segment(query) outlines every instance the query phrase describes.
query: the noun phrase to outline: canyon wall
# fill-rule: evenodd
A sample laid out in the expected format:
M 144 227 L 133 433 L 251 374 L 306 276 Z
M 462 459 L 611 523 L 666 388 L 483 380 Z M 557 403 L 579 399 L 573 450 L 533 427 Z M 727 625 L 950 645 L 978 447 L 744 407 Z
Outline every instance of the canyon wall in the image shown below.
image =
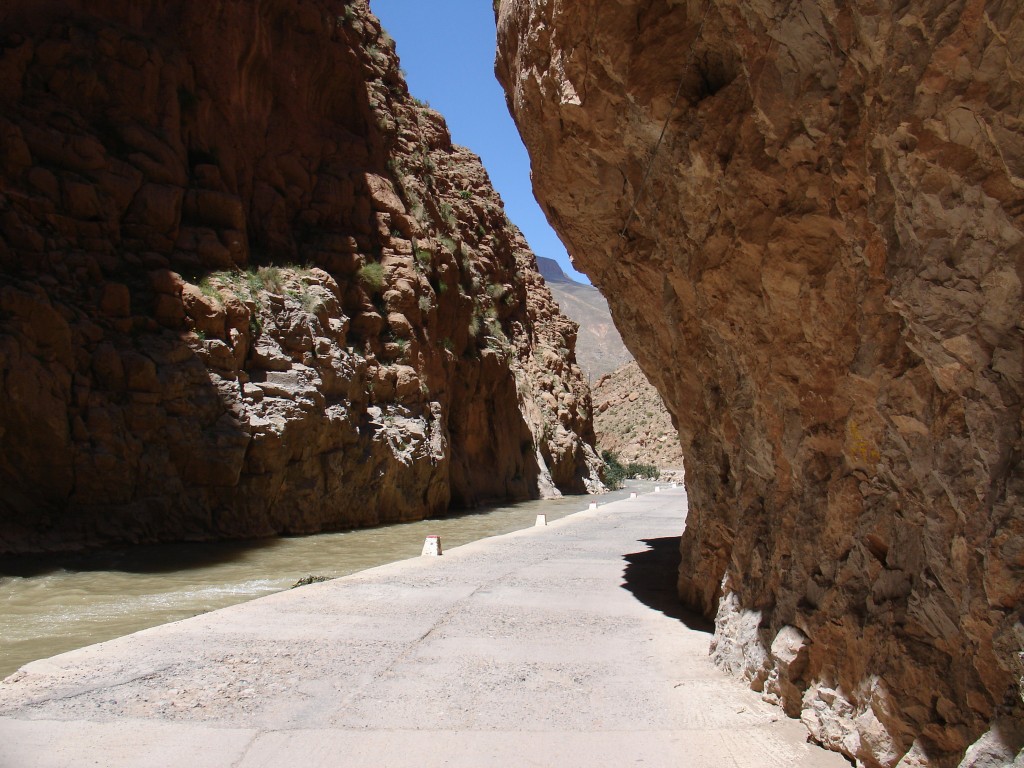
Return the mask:
M 312 1 L 16 0 L 0 13 L 0 553 L 50 550 L 108 543 L 300 533 L 417 518 L 486 502 L 597 489 L 589 393 L 574 358 L 575 325 L 559 314 L 522 236 L 508 221 L 477 157 L 452 143 L 441 115 L 409 96 L 392 42 L 363 2 Z
M 660 469 L 678 471 L 681 477 L 684 459 L 671 417 L 661 397 L 634 360 L 599 378 L 592 384 L 592 393 L 596 447 L 599 452 L 610 451 L 622 463 L 652 464 Z
M 1017 1 L 641 0 L 501 0 L 498 15 L 498 75 L 531 156 L 536 194 L 579 266 L 605 294 L 625 341 L 674 414 L 683 446 L 690 507 L 682 542 L 681 596 L 717 622 L 712 651 L 719 664 L 804 721 L 813 739 L 870 767 L 1010 765 L 1024 744 L 1024 518 L 1022 457 L 1022 279 L 1024 272 L 1024 15 Z

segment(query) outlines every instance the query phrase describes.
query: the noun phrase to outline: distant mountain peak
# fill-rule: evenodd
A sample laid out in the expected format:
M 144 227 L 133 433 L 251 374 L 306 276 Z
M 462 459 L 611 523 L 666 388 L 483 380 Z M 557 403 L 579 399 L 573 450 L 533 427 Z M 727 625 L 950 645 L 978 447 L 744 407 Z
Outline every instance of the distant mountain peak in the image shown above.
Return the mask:
M 576 348 L 577 360 L 588 377 L 597 377 L 610 372 L 633 359 L 624 345 L 612 320 L 607 302 L 597 289 L 591 285 L 574 280 L 566 274 L 558 262 L 549 258 L 537 257 L 538 270 L 543 277 L 563 313 L 580 325 Z
M 578 282 L 569 277 L 555 259 L 538 256 L 537 259 L 538 269 L 540 273 L 548 283 L 574 283 Z

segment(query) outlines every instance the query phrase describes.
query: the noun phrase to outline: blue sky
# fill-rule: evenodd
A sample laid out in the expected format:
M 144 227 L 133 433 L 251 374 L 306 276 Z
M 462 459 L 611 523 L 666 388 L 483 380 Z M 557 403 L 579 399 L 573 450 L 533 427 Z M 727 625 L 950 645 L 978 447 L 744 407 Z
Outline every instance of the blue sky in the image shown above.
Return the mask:
M 530 179 L 529 159 L 506 107 L 503 91 L 494 76 L 495 27 L 491 3 L 486 0 L 370 0 L 370 7 L 396 42 L 398 54 L 412 95 L 428 102 L 445 116 L 454 141 L 480 155 L 493 184 L 503 199 L 507 215 L 523 232 L 536 254 L 557 260 L 571 277 L 589 283 L 588 279 L 573 270 L 564 246 L 548 224 L 533 195 Z

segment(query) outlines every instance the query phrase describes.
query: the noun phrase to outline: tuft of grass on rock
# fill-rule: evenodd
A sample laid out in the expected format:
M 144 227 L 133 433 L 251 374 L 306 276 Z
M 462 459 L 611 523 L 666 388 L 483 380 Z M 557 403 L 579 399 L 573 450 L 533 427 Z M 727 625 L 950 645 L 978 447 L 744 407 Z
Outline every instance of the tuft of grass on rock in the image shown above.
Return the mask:
M 379 293 L 383 288 L 385 283 L 383 266 L 377 262 L 369 262 L 359 269 L 359 277 L 364 286 L 373 294 Z
M 249 273 L 254 276 L 250 281 L 250 286 L 258 286 L 258 288 L 273 294 L 280 295 L 284 292 L 284 274 L 280 268 L 273 266 L 260 267 L 253 273 Z
M 446 202 L 442 202 L 440 205 L 439 210 L 442 221 L 451 229 L 455 229 L 458 223 L 452 205 Z
M 203 295 L 211 299 L 219 306 L 223 305 L 223 299 L 218 288 L 209 275 L 199 280 L 198 287 Z

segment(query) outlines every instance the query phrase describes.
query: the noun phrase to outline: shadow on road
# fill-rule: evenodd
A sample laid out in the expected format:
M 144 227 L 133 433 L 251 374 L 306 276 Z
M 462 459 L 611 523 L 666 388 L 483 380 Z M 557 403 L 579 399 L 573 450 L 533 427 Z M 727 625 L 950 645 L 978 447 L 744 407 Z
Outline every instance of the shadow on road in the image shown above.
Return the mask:
M 685 608 L 680 601 L 677 592 L 677 577 L 680 560 L 679 546 L 680 536 L 641 540 L 648 546 L 646 550 L 625 555 L 626 565 L 622 587 L 628 590 L 642 603 L 684 623 L 691 629 L 712 634 L 713 623 L 701 615 Z

